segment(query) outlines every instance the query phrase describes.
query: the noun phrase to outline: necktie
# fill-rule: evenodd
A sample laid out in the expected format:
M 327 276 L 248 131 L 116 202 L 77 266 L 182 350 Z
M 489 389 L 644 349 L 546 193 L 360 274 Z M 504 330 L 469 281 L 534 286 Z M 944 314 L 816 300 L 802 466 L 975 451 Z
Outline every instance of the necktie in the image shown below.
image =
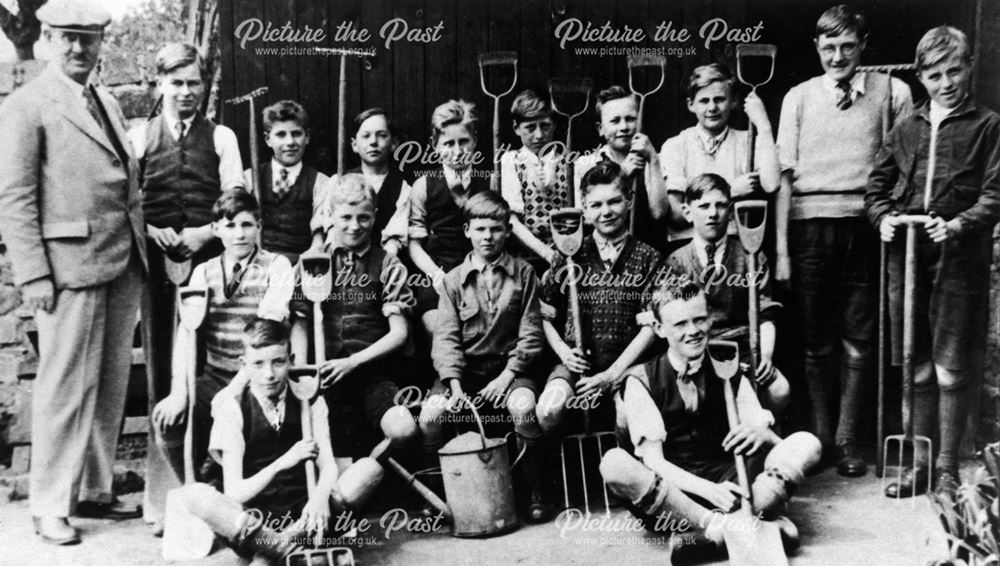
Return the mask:
M 838 96 L 837 104 L 837 108 L 841 110 L 845 110 L 852 106 L 853 102 L 851 96 L 852 90 L 849 81 L 839 81 L 836 86 L 840 92 Z
M 88 112 L 99 126 L 103 129 L 104 127 L 104 121 L 100 109 L 92 91 L 89 86 L 88 87 L 84 87 L 83 92 L 86 105 Z
M 493 265 L 489 265 L 484 268 L 482 272 L 484 279 L 484 286 L 491 312 L 496 312 L 496 304 L 501 291 L 502 282 L 502 278 L 497 272 L 497 266 Z
M 185 131 L 185 125 L 183 121 L 178 121 L 175 127 L 177 134 L 177 140 L 182 141 L 184 137 Z
M 225 285 L 224 291 L 227 298 L 231 297 L 239 286 L 241 279 L 242 265 L 238 262 L 234 264 L 231 276 Z
M 710 156 L 714 156 L 717 152 L 727 137 L 728 133 L 728 127 L 722 134 L 717 136 L 704 138 L 702 136 L 698 136 L 698 138 L 701 143 L 703 151 Z
M 697 370 L 693 370 L 689 364 L 684 373 L 678 377 L 677 382 L 678 390 L 684 403 L 686 411 L 691 414 L 697 413 L 699 406 L 701 395 L 697 384 L 694 379 L 697 374 Z
M 289 174 L 288 169 L 282 167 L 279 171 L 279 177 L 275 183 L 273 190 L 276 196 L 280 199 L 286 195 L 290 190 L 289 181 L 288 183 Z
M 702 276 L 702 281 L 704 286 L 710 286 L 714 280 L 714 275 L 717 270 L 717 265 L 715 259 L 716 249 L 716 244 L 712 243 L 708 243 L 705 245 L 706 255 L 706 266 Z

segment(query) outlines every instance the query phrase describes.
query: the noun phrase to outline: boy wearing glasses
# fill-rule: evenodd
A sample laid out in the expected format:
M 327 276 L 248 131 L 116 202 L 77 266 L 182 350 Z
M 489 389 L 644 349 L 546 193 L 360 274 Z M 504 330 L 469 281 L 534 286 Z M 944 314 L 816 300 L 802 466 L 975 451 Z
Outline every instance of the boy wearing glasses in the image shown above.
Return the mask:
M 835 456 L 838 473 L 851 477 L 864 475 L 867 468 L 856 447 L 864 385 L 872 360 L 878 255 L 878 237 L 865 218 L 864 193 L 884 132 L 883 113 L 889 82 L 886 75 L 856 72 L 868 38 L 865 17 L 849 6 L 841 5 L 826 10 L 817 21 L 814 42 L 824 73 L 792 88 L 783 101 L 777 142 L 782 171 L 782 181 L 777 206 L 776 222 L 778 231 L 775 276 L 778 281 L 791 281 L 805 354 L 805 374 L 812 431 Z M 897 123 L 913 111 L 909 88 L 900 80 L 891 80 L 893 123 Z M 839 379 L 827 369 L 839 345 L 842 355 Z M 840 382 L 839 416 L 834 412 L 836 383 Z

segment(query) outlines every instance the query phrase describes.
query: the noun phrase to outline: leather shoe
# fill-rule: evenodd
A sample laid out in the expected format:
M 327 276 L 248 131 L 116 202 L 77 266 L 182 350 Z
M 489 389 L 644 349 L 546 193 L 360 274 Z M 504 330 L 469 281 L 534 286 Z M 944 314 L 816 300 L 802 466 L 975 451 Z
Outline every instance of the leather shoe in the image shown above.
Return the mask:
M 867 470 L 866 464 L 864 460 L 860 455 L 856 445 L 853 443 L 847 443 L 837 447 L 837 471 L 839 475 L 847 477 L 859 477 L 865 475 Z
M 940 469 L 935 473 L 934 484 L 934 488 L 935 492 L 940 494 L 947 493 L 953 495 L 955 494 L 960 484 L 959 476 L 955 470 L 945 469 Z
M 111 520 L 125 520 L 138 518 L 142 516 L 142 507 L 137 505 L 128 505 L 115 498 L 112 502 L 107 503 L 92 501 L 81 501 L 78 503 L 75 515 L 82 518 L 110 519 Z
M 904 469 L 900 482 L 894 482 L 887 485 L 884 493 L 887 497 L 894 498 L 906 498 L 916 495 L 923 495 L 927 491 L 929 480 L 929 470 L 925 467 L 919 467 L 915 470 L 911 468 Z
M 81 541 L 78 530 L 70 525 L 65 517 L 32 517 L 33 526 L 35 531 L 45 543 L 56 545 L 72 545 L 79 544 Z
M 546 505 L 540 489 L 536 488 L 531 491 L 529 504 L 527 509 L 528 521 L 535 524 L 543 523 L 548 521 L 550 517 L 550 510 L 548 505 Z

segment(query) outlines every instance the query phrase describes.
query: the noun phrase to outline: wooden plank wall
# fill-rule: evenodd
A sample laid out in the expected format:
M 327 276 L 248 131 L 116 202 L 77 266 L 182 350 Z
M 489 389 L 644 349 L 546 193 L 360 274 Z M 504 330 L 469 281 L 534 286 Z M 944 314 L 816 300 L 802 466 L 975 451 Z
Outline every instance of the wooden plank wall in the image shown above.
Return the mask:
M 251 40 L 244 50 L 234 38 L 234 29 L 247 18 L 258 18 L 279 28 L 286 22 L 297 28 L 327 29 L 327 39 L 318 46 L 375 47 L 374 58 L 348 58 L 347 121 L 363 108 L 380 105 L 392 115 L 404 140 L 427 142 L 430 113 L 437 104 L 457 96 L 473 101 L 481 112 L 480 150 L 490 154 L 492 103 L 480 90 L 476 55 L 486 50 L 512 50 L 520 53 L 520 79 L 515 92 L 528 87 L 545 91 L 545 81 L 552 76 L 591 77 L 598 88 L 627 83 L 625 57 L 582 56 L 573 52 L 574 43 L 561 50 L 552 32 L 563 19 L 573 17 L 598 26 L 609 20 L 614 26 L 644 27 L 650 37 L 644 47 L 655 47 L 651 35 L 657 22 L 668 21 L 695 34 L 710 18 L 724 18 L 731 27 L 750 27 L 763 20 L 762 41 L 779 45 L 778 66 L 774 81 L 759 91 L 776 125 L 782 95 L 793 85 L 821 71 L 810 41 L 816 18 L 833 2 L 816 0 L 440 0 L 220 0 L 223 64 L 222 96 L 227 98 L 267 85 L 266 104 L 288 97 L 302 102 L 312 118 L 312 143 L 306 159 L 328 173 L 336 169 L 338 57 L 261 55 L 254 51 L 265 43 Z M 980 0 L 868 0 L 856 3 L 869 17 L 872 33 L 864 63 L 910 62 L 918 37 L 930 27 L 947 22 L 975 35 Z M 697 37 L 687 44 L 697 47 L 695 55 L 669 58 L 665 88 L 650 98 L 646 130 L 658 147 L 668 137 L 694 123 L 684 104 L 684 82 L 693 67 L 713 61 L 732 63 L 734 43 L 718 42 L 707 51 Z M 386 50 L 377 32 L 391 18 L 403 18 L 412 29 L 444 23 L 440 39 L 430 44 L 398 42 Z M 362 45 L 333 41 L 335 27 L 346 20 L 371 32 L 373 39 Z M 237 130 L 247 163 L 248 109 L 225 107 L 222 121 Z M 588 115 L 574 133 L 581 150 L 598 145 L 593 115 Z M 517 140 L 510 128 L 510 95 L 501 102 L 502 142 L 515 144 Z M 997 60 L 997 40 L 993 36 L 980 51 L 987 61 Z M 986 10 L 991 20 L 978 27 L 997 28 L 996 10 Z M 348 168 L 358 164 L 348 148 Z M 999 98 L 998 89 L 989 89 L 986 98 Z M 995 80 L 980 80 L 980 86 L 994 86 Z

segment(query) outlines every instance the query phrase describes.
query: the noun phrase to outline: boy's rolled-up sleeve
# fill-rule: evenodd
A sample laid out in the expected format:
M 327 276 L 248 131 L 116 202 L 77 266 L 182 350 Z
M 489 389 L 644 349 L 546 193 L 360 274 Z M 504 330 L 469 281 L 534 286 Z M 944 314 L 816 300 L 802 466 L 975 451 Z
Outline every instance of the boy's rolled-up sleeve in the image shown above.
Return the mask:
M 393 314 L 408 316 L 416 302 L 413 293 L 407 284 L 408 272 L 406 268 L 395 255 L 386 254 L 384 258 L 380 278 L 382 285 L 382 314 L 387 317 Z
M 294 271 L 288 259 L 281 255 L 277 255 L 271 263 L 268 270 L 268 284 L 259 304 L 257 313 L 259 317 L 279 321 L 285 321 L 289 316 L 289 306 L 295 287 Z
M 527 377 L 532 366 L 542 353 L 544 334 L 541 323 L 541 312 L 538 291 L 537 279 L 532 268 L 526 267 L 520 274 L 524 291 L 522 298 L 520 323 L 517 342 L 510 352 L 506 368 L 518 376 Z
M 245 442 L 242 431 L 243 427 L 243 416 L 235 397 L 227 396 L 213 400 L 212 409 L 213 423 L 211 429 L 208 450 L 213 459 L 220 464 L 222 463 L 223 453 L 235 451 L 242 453 L 245 449 Z
M 466 362 L 462 348 L 462 329 L 457 306 L 460 301 L 460 284 L 458 280 L 457 273 L 453 271 L 446 276 L 443 283 L 444 291 L 439 298 L 435 329 L 432 344 L 432 359 L 434 367 L 441 381 L 446 382 L 450 379 L 461 379 L 466 366 Z
M 800 89 L 796 87 L 790 90 L 785 96 L 781 107 L 777 140 L 780 166 L 782 171 L 796 170 L 798 162 L 799 123 Z
M 401 246 L 405 246 L 408 242 L 408 237 L 411 208 L 411 197 L 412 189 L 410 185 L 404 181 L 401 187 L 399 196 L 395 204 L 395 209 L 393 213 L 382 232 L 380 245 L 384 247 L 387 242 L 391 240 L 397 240 Z
M 416 180 L 410 192 L 409 220 L 408 225 L 408 238 L 412 240 L 422 240 L 428 238 L 428 230 L 426 222 L 426 204 L 427 192 L 426 177 L 422 177 Z
M 665 424 L 662 415 L 649 393 L 646 383 L 646 374 L 644 366 L 634 366 L 628 370 L 625 384 L 623 405 L 629 437 L 634 447 L 638 447 L 645 440 L 664 442 L 667 436 Z

